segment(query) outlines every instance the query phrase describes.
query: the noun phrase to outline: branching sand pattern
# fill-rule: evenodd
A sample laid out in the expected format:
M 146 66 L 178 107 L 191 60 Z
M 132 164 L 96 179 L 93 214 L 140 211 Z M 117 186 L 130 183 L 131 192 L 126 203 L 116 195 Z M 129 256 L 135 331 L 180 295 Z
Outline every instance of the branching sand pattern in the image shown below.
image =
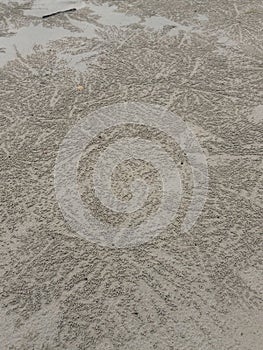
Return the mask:
M 0 4 L 1 29 L 0 34 L 0 100 L 1 146 L 0 151 L 1 173 L 1 277 L 0 349 L 115 349 L 260 350 L 263 342 L 262 270 L 262 119 L 263 40 L 262 29 L 263 8 L 260 1 L 180 1 L 134 1 L 130 1 L 86 2 L 74 13 L 50 18 L 45 22 L 39 17 L 27 13 L 34 2 L 10 3 L 6 1 Z M 54 184 L 54 169 L 60 145 L 68 131 L 79 121 L 100 108 L 124 102 L 136 102 L 161 106 L 181 117 L 197 137 L 207 160 L 209 175 L 209 188 L 204 208 L 198 220 L 189 232 L 183 234 L 180 228 L 192 194 L 191 170 L 184 153 L 164 135 L 147 130 L 149 140 L 160 138 L 167 150 L 173 153 L 183 182 L 184 196 L 180 210 L 174 221 L 154 239 L 135 247 L 116 249 L 100 246 L 78 236 L 64 219 L 56 198 Z M 126 184 L 140 175 L 153 185 L 152 205 L 141 210 L 141 221 L 157 208 L 160 191 L 158 175 L 149 163 L 133 160 L 119 165 L 112 177 L 112 190 L 119 199 L 130 199 L 131 191 Z M 42 41 L 24 52 L 14 37 L 22 30 L 31 26 L 61 33 L 50 41 Z M 84 204 L 88 206 L 87 185 L 92 157 L 92 148 L 87 148 L 79 165 L 79 187 Z M 104 141 L 114 141 L 120 132 L 129 134 L 130 130 L 110 129 L 94 141 L 95 152 L 100 151 Z M 104 25 L 101 5 L 105 11 L 118 13 L 118 19 L 129 24 Z M 100 207 L 95 207 L 92 213 L 100 218 Z M 157 29 L 146 24 L 159 22 Z M 8 51 L 7 37 L 12 41 Z M 11 52 L 11 56 L 5 59 L 5 52 Z M 174 24 L 165 25 L 164 18 Z

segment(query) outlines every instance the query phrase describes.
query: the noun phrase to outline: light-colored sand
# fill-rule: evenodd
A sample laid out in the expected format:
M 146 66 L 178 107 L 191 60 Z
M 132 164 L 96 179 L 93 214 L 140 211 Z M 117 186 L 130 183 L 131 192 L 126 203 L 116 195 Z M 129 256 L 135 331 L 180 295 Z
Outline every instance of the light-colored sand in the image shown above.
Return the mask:
M 1 226 L 0 262 L 1 268 L 0 350 L 42 350 L 46 349 L 89 350 L 261 350 L 263 342 L 262 188 L 263 42 L 263 8 L 260 0 L 214 1 L 153 0 L 101 1 L 56 1 L 56 5 L 42 1 L 13 3 L 0 0 L 0 24 Z M 189 154 L 184 153 L 169 135 L 169 128 L 173 136 L 174 119 L 170 122 L 160 113 L 161 127 L 156 130 L 153 122 L 146 125 L 124 124 L 100 131 L 83 151 L 76 176 L 81 200 L 99 224 L 85 225 L 87 236 L 81 237 L 76 226 L 64 215 L 57 201 L 54 179 L 58 154 L 65 136 L 80 120 L 91 118 L 85 133 L 108 124 L 109 118 L 118 122 L 118 115 L 100 114 L 97 125 L 90 116 L 101 108 L 125 102 L 135 102 L 160 106 L 179 116 L 198 140 L 208 167 L 209 185 L 206 201 L 194 226 L 184 234 L 181 229 L 195 186 Z M 132 191 L 141 205 L 134 214 L 112 211 L 108 196 L 103 197 L 107 206 L 97 200 L 103 175 L 97 180 L 97 188 L 93 188 L 92 177 L 99 156 L 108 146 L 124 138 L 135 137 L 160 145 L 177 167 L 182 183 L 182 202 L 173 220 L 153 238 L 145 239 L 145 243 L 134 246 L 132 240 L 124 249 L 108 244 L 100 245 L 100 227 L 118 228 L 143 227 L 139 234 L 147 234 L 144 224 L 157 214 L 162 198 L 170 194 L 163 192 L 164 181 L 149 160 L 154 159 L 169 173 L 172 167 L 165 156 L 156 157 L 156 148 L 149 148 L 150 159 L 125 159 L 114 169 L 111 179 L 111 192 L 120 207 L 132 199 Z M 60 3 L 63 9 L 77 7 L 76 12 L 43 20 L 40 15 L 59 10 Z M 136 196 L 146 183 L 149 188 L 143 203 Z M 117 148 L 114 162 L 126 147 Z M 200 177 L 205 174 L 205 167 L 198 167 Z M 145 184 L 132 182 L 140 177 Z

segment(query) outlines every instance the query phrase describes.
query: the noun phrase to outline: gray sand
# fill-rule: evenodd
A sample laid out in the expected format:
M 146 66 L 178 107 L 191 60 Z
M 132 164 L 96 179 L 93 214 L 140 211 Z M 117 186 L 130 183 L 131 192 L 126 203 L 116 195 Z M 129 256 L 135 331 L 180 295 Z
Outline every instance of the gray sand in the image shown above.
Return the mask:
M 0 0 L 0 42 L 1 204 L 0 287 L 0 350 L 84 349 L 89 350 L 261 350 L 263 342 L 262 192 L 263 72 L 263 8 L 261 0 L 214 1 L 153 0 L 77 1 L 18 1 Z M 77 11 L 43 19 L 43 15 L 75 7 Z

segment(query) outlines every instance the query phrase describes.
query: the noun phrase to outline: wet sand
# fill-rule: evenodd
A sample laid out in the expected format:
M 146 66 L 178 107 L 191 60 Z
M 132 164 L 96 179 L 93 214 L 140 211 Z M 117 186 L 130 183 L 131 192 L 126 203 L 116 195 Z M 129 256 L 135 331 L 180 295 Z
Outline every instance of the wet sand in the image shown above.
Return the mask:
M 131 1 L 18 1 L 0 0 L 0 39 L 1 205 L 0 286 L 0 349 L 61 349 L 110 350 L 114 349 L 261 350 L 263 341 L 262 220 L 262 143 L 263 121 L 262 81 L 263 55 L 263 8 L 260 0 L 217 1 L 145 0 Z M 69 208 L 76 186 L 68 176 L 73 171 L 80 201 L 95 219 L 81 223 L 78 217 L 79 207 Z M 65 166 L 77 155 L 71 152 L 85 133 L 89 139 L 76 163 L 77 171 Z M 155 219 L 159 215 L 164 227 L 150 236 L 148 231 Z M 56 15 L 45 19 L 41 16 L 76 7 L 75 12 Z M 177 193 L 181 195 L 176 213 L 170 216 Z M 73 129 L 83 121 L 85 127 L 76 136 Z M 181 230 L 187 216 L 191 222 L 186 231 Z M 180 132 L 179 147 L 174 138 L 177 126 Z M 163 199 L 168 199 L 162 212 L 158 211 Z M 137 231 L 136 241 L 125 235 Z M 148 153 L 140 153 L 139 145 L 146 146 Z M 173 188 L 170 181 L 178 177 L 180 181 Z M 110 180 L 106 176 L 108 169 L 112 169 Z M 132 145 L 131 138 L 139 141 Z M 191 205 L 195 196 L 196 206 Z

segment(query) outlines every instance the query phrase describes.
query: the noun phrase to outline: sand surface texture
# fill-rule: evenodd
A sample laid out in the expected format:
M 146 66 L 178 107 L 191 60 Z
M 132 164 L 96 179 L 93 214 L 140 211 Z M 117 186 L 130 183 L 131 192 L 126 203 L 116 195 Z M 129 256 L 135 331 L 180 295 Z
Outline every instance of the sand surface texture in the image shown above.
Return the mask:
M 0 0 L 0 123 L 1 142 L 0 155 L 1 177 L 0 312 L 0 350 L 262 350 L 263 338 L 262 191 L 263 79 L 263 6 L 261 0 L 190 0 L 130 0 L 124 1 L 52 0 L 18 1 Z M 77 11 L 62 13 L 43 19 L 42 16 L 73 8 Z

